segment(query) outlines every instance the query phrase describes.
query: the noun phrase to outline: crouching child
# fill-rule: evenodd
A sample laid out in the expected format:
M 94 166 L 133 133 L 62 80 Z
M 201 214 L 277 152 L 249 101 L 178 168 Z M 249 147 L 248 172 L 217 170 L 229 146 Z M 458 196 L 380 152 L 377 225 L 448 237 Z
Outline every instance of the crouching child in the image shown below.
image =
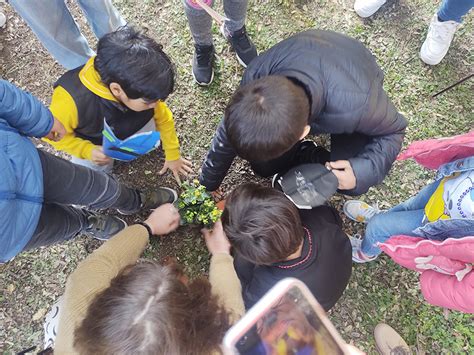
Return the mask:
M 250 308 L 278 281 L 287 277 L 294 277 L 304 282 L 309 288 L 326 311 L 332 308 L 342 294 L 348 283 L 351 273 L 351 246 L 349 240 L 341 228 L 342 221 L 335 209 L 327 206 L 322 206 L 309 210 L 298 210 L 290 200 L 285 197 L 283 193 L 274 189 L 253 184 L 245 184 L 236 188 L 229 196 L 222 217 L 222 222 L 224 231 L 234 249 L 234 265 L 242 285 L 242 290 L 246 308 Z
M 174 125 L 172 114 L 164 101 L 173 91 L 175 74 L 171 59 L 162 51 L 162 46 L 152 39 L 129 27 L 123 27 L 116 31 L 108 34 L 98 41 L 97 56 L 90 58 L 85 65 L 66 72 L 55 84 L 50 110 L 53 114 L 66 128 L 67 134 L 60 142 L 47 141 L 57 149 L 69 153 L 72 157 L 72 162 L 99 170 L 111 171 L 113 163 L 112 154 L 104 150 L 104 135 L 111 136 L 103 133 L 105 127 L 119 140 L 124 140 L 139 132 L 159 131 L 161 141 L 166 161 L 161 174 L 170 169 L 179 182 L 179 173 L 186 175 L 190 170 L 191 163 L 181 157 L 179 144 Z M 145 152 L 135 152 L 128 146 L 118 150 L 123 154 L 139 155 Z

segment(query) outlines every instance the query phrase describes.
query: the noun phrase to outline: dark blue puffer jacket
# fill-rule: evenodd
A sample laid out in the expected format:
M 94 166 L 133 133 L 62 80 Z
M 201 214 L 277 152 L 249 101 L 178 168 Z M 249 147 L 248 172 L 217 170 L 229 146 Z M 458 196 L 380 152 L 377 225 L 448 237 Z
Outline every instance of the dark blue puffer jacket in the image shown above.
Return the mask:
M 31 238 L 37 226 L 42 206 L 43 196 L 43 173 L 37 150 L 28 137 L 29 136 L 41 137 L 49 133 L 53 124 L 53 117 L 48 109 L 34 97 L 4 80 L 0 80 L 0 262 L 7 262 L 22 250 Z
M 363 150 L 349 160 L 357 180 L 356 189 L 343 191 L 347 195 L 358 195 L 366 192 L 372 186 L 381 183 L 388 172 L 401 148 L 407 121 L 397 110 L 388 97 L 383 88 L 383 74 L 369 50 L 357 40 L 335 32 L 319 30 L 310 30 L 295 35 L 277 44 L 254 59 L 247 68 L 242 79 L 241 86 L 269 75 L 277 75 L 284 76 L 302 84 L 309 96 L 311 104 L 309 123 L 312 134 L 328 133 L 333 134 L 345 134 L 360 133 L 371 138 Z M 219 187 L 236 154 L 228 139 L 223 120 L 218 127 L 207 156 L 203 164 L 200 179 L 201 184 L 211 191 Z

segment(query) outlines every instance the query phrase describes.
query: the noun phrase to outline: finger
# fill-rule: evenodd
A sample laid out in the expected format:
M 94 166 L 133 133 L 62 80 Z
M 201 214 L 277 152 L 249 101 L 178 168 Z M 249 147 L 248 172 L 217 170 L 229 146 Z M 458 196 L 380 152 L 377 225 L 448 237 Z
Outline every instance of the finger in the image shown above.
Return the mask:
M 349 161 L 345 160 L 337 160 L 339 161 L 330 162 L 330 166 L 334 169 L 344 169 L 350 166 L 350 165 Z
M 174 174 L 175 179 L 179 185 L 181 185 L 181 181 L 179 175 L 180 174 L 176 171 L 173 171 L 173 176 Z
M 344 172 L 337 170 L 332 170 L 332 172 L 336 177 L 338 180 L 338 188 L 341 189 L 343 188 L 343 184 L 342 183 L 344 176 Z
M 205 239 L 209 238 L 210 234 L 210 230 L 206 228 L 202 228 L 204 229 L 201 229 L 201 232 L 202 234 Z
M 192 166 L 192 162 L 188 160 L 183 158 L 182 161 L 183 159 L 184 164 L 188 166 Z
M 182 166 L 182 169 L 189 173 L 192 173 L 193 171 L 193 169 L 189 166 L 186 165 Z
M 159 175 L 163 175 L 167 170 L 168 168 L 164 166 L 158 173 Z

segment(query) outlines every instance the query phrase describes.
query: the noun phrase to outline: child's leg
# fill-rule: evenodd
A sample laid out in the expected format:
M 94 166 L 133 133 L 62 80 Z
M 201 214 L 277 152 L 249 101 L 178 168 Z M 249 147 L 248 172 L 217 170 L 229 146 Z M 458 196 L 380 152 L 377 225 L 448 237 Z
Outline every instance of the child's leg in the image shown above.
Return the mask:
M 28 250 L 37 248 L 42 246 L 46 246 L 71 239 L 80 233 L 87 225 L 87 213 L 82 209 L 56 204 L 44 204 L 42 208 L 39 221 L 35 231 L 32 237 L 23 250 Z
M 201 8 L 197 3 L 192 0 L 183 0 L 185 11 L 187 17 L 190 30 L 194 40 L 195 44 L 199 46 L 209 46 L 213 45 L 212 35 L 211 32 L 212 18 L 208 15 L 206 11 Z M 212 7 L 214 1 L 210 0 L 203 0 L 203 2 Z
M 121 16 L 117 9 L 113 5 L 111 0 L 78 0 L 79 5 L 83 11 L 86 17 L 88 22 L 92 28 L 95 35 L 99 39 L 103 36 L 118 29 L 120 27 L 126 25 L 126 21 Z
M 426 186 L 421 190 L 414 196 L 394 207 L 387 212 L 409 211 L 414 210 L 424 209 L 428 201 L 439 185 L 441 180 L 438 180 Z
M 392 211 L 378 214 L 371 218 L 368 223 L 362 244 L 361 251 L 368 256 L 372 256 L 380 254 L 381 252 L 380 248 L 375 244 L 378 242 L 384 242 L 392 236 L 401 234 L 414 236 L 413 231 L 417 228 L 421 226 L 424 215 L 424 209 L 420 209 L 418 210 L 391 212 Z
M 95 54 L 84 37 L 81 33 L 69 11 L 64 0 L 33 1 L 29 0 L 10 0 L 9 2 L 18 14 L 22 17 L 45 47 L 58 62 L 68 70 L 73 69 L 85 63 L 89 58 Z
M 128 211 L 139 211 L 141 203 L 139 192 L 120 183 L 110 175 L 80 166 L 42 151 L 38 150 L 43 171 L 44 199 L 46 203 L 54 203 L 66 205 L 83 205 L 93 209 L 103 209 L 107 208 L 120 209 Z
M 225 25 L 228 31 L 232 33 L 237 31 L 241 29 L 245 24 L 246 14 L 247 12 L 248 0 L 224 0 L 224 9 L 226 16 L 230 21 L 226 21 Z
M 437 13 L 438 17 L 441 21 L 454 21 L 460 23 L 462 22 L 462 17 L 468 13 L 474 6 L 474 0 L 443 0 L 443 1 Z
M 104 165 L 98 165 L 93 162 L 92 161 L 87 159 L 83 159 L 72 156 L 71 159 L 71 163 L 72 163 L 76 165 L 81 166 L 97 171 L 107 173 L 111 173 L 113 169 L 114 161 L 108 164 Z

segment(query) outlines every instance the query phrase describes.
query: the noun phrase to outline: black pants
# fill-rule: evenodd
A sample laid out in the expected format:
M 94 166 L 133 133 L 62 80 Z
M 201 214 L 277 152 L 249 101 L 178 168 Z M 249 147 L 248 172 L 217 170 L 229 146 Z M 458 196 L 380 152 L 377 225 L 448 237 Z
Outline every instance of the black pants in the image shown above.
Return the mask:
M 139 191 L 127 187 L 108 174 L 77 165 L 48 153 L 38 150 L 43 172 L 44 200 L 39 221 L 34 234 L 23 250 L 33 249 L 40 246 L 44 246 L 72 238 L 82 231 L 87 225 L 87 211 L 70 205 L 77 205 L 84 206 L 88 209 L 103 209 L 107 208 L 120 209 L 128 211 L 138 211 L 141 205 Z
M 321 148 L 321 158 L 318 162 L 323 164 L 328 161 L 346 160 L 357 155 L 367 144 L 370 140 L 369 136 L 364 135 L 357 133 L 352 134 L 331 134 L 331 151 L 329 152 L 323 148 Z M 250 162 L 251 166 L 255 173 L 263 177 L 269 177 L 277 173 L 283 174 L 290 169 L 302 163 L 297 157 L 301 142 L 301 140 L 287 152 L 275 159 L 263 162 Z

